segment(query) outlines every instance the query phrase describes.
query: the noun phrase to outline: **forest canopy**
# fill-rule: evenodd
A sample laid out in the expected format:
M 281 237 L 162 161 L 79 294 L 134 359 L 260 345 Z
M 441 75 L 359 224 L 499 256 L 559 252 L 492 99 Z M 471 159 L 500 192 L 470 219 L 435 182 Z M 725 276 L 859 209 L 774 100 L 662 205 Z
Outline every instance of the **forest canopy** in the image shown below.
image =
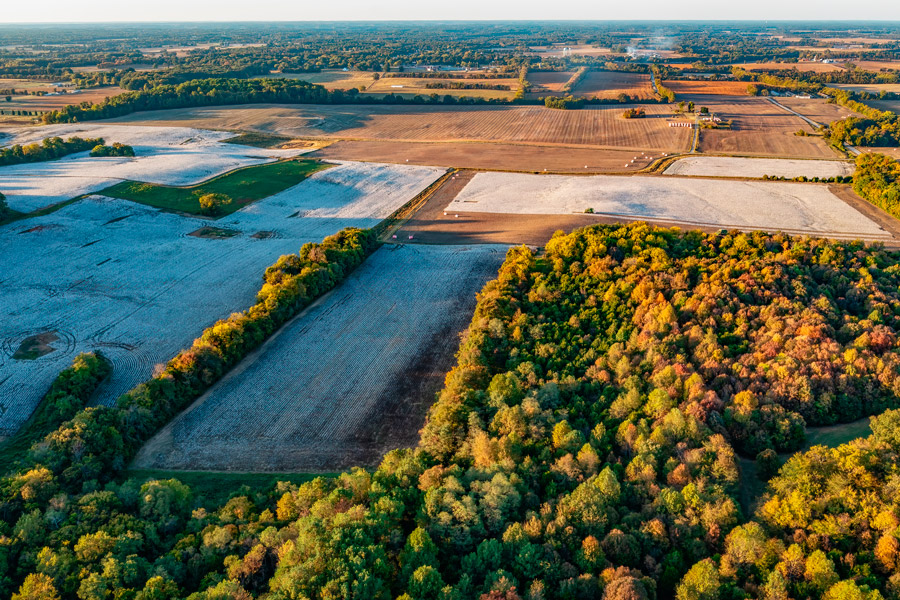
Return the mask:
M 137 598 L 242 598 L 509 599 L 816 598 L 896 598 L 897 509 L 892 507 L 896 416 L 884 415 L 874 424 L 875 440 L 867 450 L 813 450 L 788 462 L 753 516 L 738 503 L 739 458 L 800 449 L 810 425 L 841 423 L 898 406 L 900 271 L 896 253 L 858 243 L 794 238 L 780 234 L 687 232 L 636 225 L 597 226 L 553 238 L 541 254 L 524 247 L 512 248 L 496 279 L 485 286 L 451 372 L 414 449 L 393 451 L 374 472 L 356 470 L 298 485 L 286 482 L 269 489 L 240 488 L 225 502 L 211 503 L 179 480 L 128 479 L 122 459 L 273 329 L 266 318 L 288 319 L 297 302 L 326 290 L 371 249 L 372 237 L 352 231 L 284 258 L 267 271 L 257 307 L 211 328 L 158 377 L 122 398 L 117 409 L 83 409 L 31 449 L 29 461 L 0 482 L 0 592 L 20 597 Z M 818 483 L 794 492 L 799 474 Z

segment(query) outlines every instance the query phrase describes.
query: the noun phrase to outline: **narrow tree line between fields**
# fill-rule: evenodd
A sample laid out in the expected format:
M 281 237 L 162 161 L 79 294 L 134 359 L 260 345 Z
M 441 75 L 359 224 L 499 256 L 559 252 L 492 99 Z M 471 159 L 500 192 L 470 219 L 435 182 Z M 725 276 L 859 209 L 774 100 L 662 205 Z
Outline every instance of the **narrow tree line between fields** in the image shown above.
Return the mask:
M 92 139 L 83 139 L 79 137 L 72 137 L 66 140 L 59 137 L 45 138 L 41 143 L 34 143 L 23 146 L 18 144 L 7 148 L 0 149 L 0 166 L 5 166 L 19 164 L 54 160 L 68 155 L 90 150 L 96 146 L 104 144 L 104 140 L 100 138 Z
M 350 229 L 281 259 L 266 271 L 257 305 L 214 325 L 151 380 L 123 396 L 114 407 L 84 408 L 45 436 L 0 483 L 0 593 L 18 598 L 253 598 L 456 600 L 602 598 L 606 600 L 789 598 L 878 600 L 897 597 L 900 568 L 900 531 L 895 488 L 900 416 L 888 412 L 873 423 L 873 438 L 834 450 L 813 449 L 790 460 L 773 480 L 758 512 L 745 515 L 737 500 L 740 454 L 778 470 L 778 453 L 801 448 L 807 426 L 846 422 L 896 406 L 900 382 L 900 273 L 897 253 L 859 243 L 793 238 L 780 234 L 687 232 L 636 225 L 597 226 L 553 238 L 541 254 L 524 247 L 511 249 L 496 279 L 485 286 L 444 389 L 431 409 L 418 448 L 391 452 L 375 472 L 357 470 L 299 485 L 237 490 L 229 501 L 211 506 L 178 480 L 127 479 L 121 471 L 143 442 L 301 308 L 336 284 L 376 246 L 375 233 Z

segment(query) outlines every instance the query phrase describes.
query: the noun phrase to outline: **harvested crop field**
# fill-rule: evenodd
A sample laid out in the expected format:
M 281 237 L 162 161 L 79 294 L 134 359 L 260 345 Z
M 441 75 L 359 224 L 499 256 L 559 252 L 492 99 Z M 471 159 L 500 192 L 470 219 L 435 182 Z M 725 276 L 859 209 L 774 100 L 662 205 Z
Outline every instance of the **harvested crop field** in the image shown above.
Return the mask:
M 664 105 L 646 105 L 647 119 L 622 119 L 622 113 L 629 105 L 591 107 L 580 110 L 557 110 L 534 106 L 485 106 L 481 107 L 423 106 L 327 106 L 245 105 L 233 107 L 200 108 L 145 112 L 113 120 L 118 123 L 154 124 L 172 126 L 187 126 L 233 130 L 249 130 L 301 138 L 421 141 L 477 141 L 575 145 L 659 150 L 671 152 L 685 150 L 690 146 L 691 133 L 688 128 L 669 128 L 666 121 L 672 110 Z
M 773 182 L 732 181 L 670 177 L 602 176 L 585 177 L 499 173 L 479 173 L 446 208 L 448 213 L 581 214 L 590 209 L 596 214 L 631 220 L 661 220 L 689 226 L 710 226 L 748 230 L 780 231 L 845 239 L 893 240 L 892 235 L 832 193 L 826 185 Z
M 329 90 L 334 90 L 338 89 L 347 90 L 355 88 L 366 88 L 374 82 L 374 72 L 349 71 L 337 70 L 325 70 L 315 73 L 273 73 L 256 78 L 295 79 L 305 81 L 322 86 Z
M 517 78 L 474 79 L 454 78 L 429 78 L 395 77 L 385 76 L 374 82 L 366 89 L 366 94 L 377 94 L 381 95 L 392 94 L 408 96 L 415 95 L 429 96 L 433 94 L 463 97 L 512 99 L 521 86 Z M 492 86 L 504 86 L 510 89 L 464 89 L 442 88 L 427 88 L 428 84 L 441 84 L 450 85 L 465 84 Z
M 102 137 L 108 144 L 119 142 L 132 145 L 137 157 L 89 157 L 87 152 L 75 154 L 58 160 L 0 167 L 0 188 L 7 197 L 10 207 L 21 212 L 29 212 L 85 194 L 97 192 L 123 180 L 135 180 L 147 183 L 178 186 L 195 185 L 210 178 L 241 167 L 261 164 L 301 154 L 303 149 L 286 150 L 255 148 L 220 142 L 234 136 L 230 133 L 184 128 L 140 127 L 93 124 L 66 125 L 10 130 L 13 136 L 6 144 L 30 144 L 51 136 L 93 138 Z
M 826 99 L 818 98 L 782 97 L 777 97 L 775 100 L 789 109 L 794 111 L 812 120 L 822 124 L 827 124 L 836 120 L 849 116 L 860 116 L 856 112 L 835 103 L 828 103 Z
M 799 129 L 813 134 L 813 129 L 806 121 L 769 101 L 760 97 L 708 96 L 703 98 L 702 105 L 720 117 L 733 122 L 731 129 L 701 129 L 699 149 L 703 152 L 721 154 L 759 155 L 796 158 L 836 158 L 837 154 L 820 137 L 794 135 Z
M 830 87 L 856 92 L 863 92 L 876 95 L 881 91 L 896 93 L 900 93 L 900 83 L 874 83 L 870 84 L 830 84 Z
M 134 460 L 135 468 L 231 471 L 336 471 L 353 466 L 374 466 L 390 449 L 415 445 L 426 412 L 453 362 L 460 334 L 470 321 L 476 294 L 496 273 L 505 256 L 506 246 L 382 246 L 339 287 L 290 322 L 270 341 L 149 441 Z
M 99 349 L 111 359 L 114 368 L 111 380 L 102 389 L 98 401 L 108 404 L 129 388 L 151 376 L 155 365 L 169 360 L 214 321 L 252 304 L 260 287 L 262 272 L 283 254 L 297 252 L 304 242 L 317 241 L 348 226 L 370 227 L 378 223 L 438 178 L 444 170 L 422 167 L 349 163 L 318 172 L 295 187 L 260 201 L 214 223 L 216 229 L 230 233 L 216 236 L 208 220 L 167 213 L 126 201 L 91 196 L 55 212 L 0 227 L 0 251 L 6 266 L 0 274 L 0 438 L 10 435 L 27 419 L 59 371 L 69 366 L 76 353 Z M 12 359 L 27 338 L 47 332 L 57 337 L 47 344 L 55 350 L 33 360 Z
M 732 81 L 681 80 L 666 80 L 661 83 L 676 94 L 678 100 L 687 100 L 694 96 L 705 96 L 709 95 L 728 96 L 748 96 L 748 82 Z
M 676 161 L 665 170 L 666 175 L 732 177 L 760 178 L 766 175 L 791 178 L 803 176 L 810 178 L 814 177 L 825 178 L 852 175 L 855 167 L 852 163 L 844 161 L 774 159 L 730 157 L 689 156 Z
M 900 100 L 865 100 L 863 103 L 867 105 L 883 111 L 891 111 L 895 113 L 900 113 Z
M 574 76 L 575 72 L 571 71 L 553 72 L 528 72 L 527 79 L 532 86 L 531 91 L 532 95 L 539 95 L 542 93 L 562 93 L 564 85 Z
M 591 98 L 613 99 L 622 94 L 638 99 L 649 99 L 655 97 L 649 75 L 637 73 L 628 73 L 609 71 L 591 71 L 586 74 L 572 92 L 576 95 Z
M 12 96 L 12 101 L 0 103 L 0 110 L 6 111 L 11 110 L 24 110 L 45 112 L 60 109 L 67 105 L 85 102 L 98 103 L 109 97 L 119 95 L 127 90 L 112 86 L 80 90 L 73 90 L 55 95 L 45 95 L 41 96 L 31 95 L 20 95 Z
M 406 164 L 411 164 L 493 170 L 510 170 L 540 172 L 589 173 L 634 171 L 648 166 L 661 153 L 576 147 L 513 144 L 450 142 L 442 143 L 379 141 L 339 141 L 310 155 L 314 158 Z

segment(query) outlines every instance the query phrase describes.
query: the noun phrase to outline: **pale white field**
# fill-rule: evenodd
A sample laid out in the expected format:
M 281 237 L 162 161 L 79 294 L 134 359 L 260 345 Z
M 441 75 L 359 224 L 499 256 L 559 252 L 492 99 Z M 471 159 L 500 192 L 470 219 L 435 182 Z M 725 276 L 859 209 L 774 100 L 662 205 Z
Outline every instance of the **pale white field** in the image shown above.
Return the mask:
M 92 158 L 85 152 L 52 161 L 0 167 L 0 192 L 6 194 L 10 208 L 23 212 L 29 212 L 85 194 L 97 192 L 122 180 L 130 180 L 176 186 L 192 185 L 237 168 L 265 163 L 301 154 L 307 150 L 299 149 L 269 149 L 222 143 L 226 139 L 234 137 L 233 133 L 174 127 L 141 127 L 85 124 L 81 125 L 63 125 L 11 130 L 12 137 L 4 141 L 8 145 L 33 143 L 54 136 L 62 137 L 103 138 L 108 145 L 117 142 L 132 145 L 137 156 L 133 158 L 119 157 Z
M 831 193 L 826 185 L 782 182 L 736 181 L 674 177 L 580 176 L 537 175 L 505 173 L 478 173 L 447 208 L 447 212 L 476 212 L 522 214 L 560 214 L 583 213 L 590 208 L 597 214 L 635 220 L 654 219 L 691 225 L 821 235 L 836 238 L 887 240 L 892 237 L 879 226 Z
M 495 275 L 505 256 L 507 246 L 469 246 L 391 245 L 380 248 L 340 286 L 282 329 L 272 340 L 162 430 L 142 448 L 134 463 L 139 468 L 246 471 L 331 471 L 355 465 L 375 465 L 386 450 L 414 443 L 431 397 L 438 391 L 474 309 L 476 293 Z
M 852 175 L 854 167 L 850 162 L 842 161 L 781 159 L 705 156 L 690 156 L 678 160 L 669 166 L 663 173 L 667 175 L 737 177 L 760 178 L 766 175 L 792 178 L 801 176 L 826 178 Z
M 0 227 L 0 425 L 0 439 L 14 432 L 29 416 L 59 371 L 68 366 L 78 352 L 100 350 L 113 360 L 113 376 L 100 392 L 98 401 L 105 404 L 152 375 L 154 365 L 166 362 L 215 321 L 251 305 L 261 285 L 263 271 L 283 254 L 297 252 L 305 242 L 317 241 L 348 226 L 370 227 L 378 223 L 439 177 L 443 169 L 367 163 L 345 163 L 318 173 L 294 187 L 249 206 L 218 221 L 180 216 L 121 200 L 91 196 L 43 217 L 30 218 Z M 33 361 L 11 358 L 25 338 L 46 331 L 57 332 L 56 350 Z M 228 239 L 203 239 L 188 234 L 209 225 L 240 232 Z M 254 239 L 253 233 L 274 232 L 268 239 Z

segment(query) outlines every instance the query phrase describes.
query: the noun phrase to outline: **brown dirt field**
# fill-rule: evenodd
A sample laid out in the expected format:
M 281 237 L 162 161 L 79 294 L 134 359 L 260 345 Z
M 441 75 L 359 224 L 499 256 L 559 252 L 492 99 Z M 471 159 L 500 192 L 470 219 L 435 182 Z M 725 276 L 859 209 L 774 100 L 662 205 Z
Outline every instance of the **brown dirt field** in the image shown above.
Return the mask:
M 239 234 L 237 230 L 226 229 L 208 226 L 206 226 L 187 234 L 191 236 L 206 239 L 221 239 L 233 237 Z
M 15 360 L 33 360 L 51 353 L 57 350 L 50 345 L 59 339 L 55 332 L 44 332 L 26 338 L 22 341 L 19 347 L 11 357 Z
M 767 100 L 759 97 L 707 96 L 702 98 L 702 104 L 724 119 L 733 121 L 732 129 L 701 130 L 699 148 L 701 152 L 803 158 L 833 158 L 837 155 L 819 136 L 795 136 L 794 132 L 803 129 L 809 133 L 813 132 L 812 128 L 800 118 L 776 106 Z
M 900 113 L 900 100 L 867 100 L 863 103 L 879 110 L 886 111 L 891 111 L 895 113 Z
M 887 92 L 900 93 L 900 84 L 880 84 L 875 83 L 871 84 L 831 84 L 835 88 L 857 92 L 867 92 L 873 94 L 877 94 L 883 90 Z
M 575 73 L 571 71 L 565 71 L 563 72 L 531 72 L 527 75 L 527 79 L 532 85 L 532 94 L 540 95 L 543 92 L 562 93 L 563 87 Z
M 687 97 L 701 95 L 748 96 L 747 90 L 749 83 L 736 81 L 710 81 L 688 80 L 665 80 L 661 84 L 670 89 L 677 95 L 679 100 L 686 99 L 681 96 Z
M 843 65 L 834 63 L 808 62 L 803 61 L 795 63 L 785 62 L 763 62 L 736 64 L 732 65 L 750 71 L 781 70 L 797 69 L 802 72 L 806 72 L 825 73 L 844 70 Z
M 851 62 L 861 69 L 877 72 L 883 70 L 900 70 L 900 61 L 877 61 L 863 60 L 861 61 L 849 61 Z
M 471 83 L 509 86 L 510 90 L 474 89 L 430 89 L 426 87 L 428 83 L 445 83 L 460 82 L 458 78 L 439 79 L 384 77 L 372 83 L 366 90 L 366 94 L 374 94 L 420 95 L 429 96 L 433 94 L 485 98 L 496 98 L 509 99 L 513 98 L 520 87 L 518 79 L 472 79 Z M 403 86 L 398 89 L 392 86 Z
M 431 106 L 375 106 L 246 105 L 242 106 L 183 109 L 137 113 L 108 122 L 186 126 L 237 131 L 257 131 L 300 138 L 419 141 L 471 141 L 552 144 L 675 152 L 687 150 L 692 132 L 686 128 L 671 128 L 666 125 L 672 109 L 663 105 L 646 105 L 647 118 L 626 120 L 621 115 L 627 105 L 587 108 L 580 110 L 557 110 L 534 106 L 493 106 L 475 107 Z
M 633 73 L 623 73 L 607 71 L 593 71 L 588 73 L 576 87 L 574 91 L 575 95 L 587 97 L 608 98 L 614 98 L 623 93 L 635 98 L 653 98 L 654 94 L 649 75 Z
M 383 141 L 339 141 L 309 156 L 323 159 L 345 160 L 438 166 L 488 170 L 508 170 L 557 173 L 594 173 L 636 171 L 649 165 L 652 161 L 650 157 L 659 158 L 659 153 L 651 154 L 632 163 L 637 151 L 579 148 L 552 146 L 483 143 L 426 143 Z
M 12 102 L 0 102 L 0 110 L 15 110 L 48 111 L 57 110 L 67 105 L 78 104 L 84 102 L 99 102 L 105 99 L 119 94 L 126 91 L 118 87 L 105 87 L 83 90 L 77 93 L 68 93 L 55 96 L 12 96 Z
M 775 100 L 793 110 L 817 122 L 825 124 L 842 118 L 848 116 L 860 116 L 856 112 L 836 104 L 828 103 L 825 99 L 817 98 L 812 98 L 808 99 L 793 97 L 777 97 Z

